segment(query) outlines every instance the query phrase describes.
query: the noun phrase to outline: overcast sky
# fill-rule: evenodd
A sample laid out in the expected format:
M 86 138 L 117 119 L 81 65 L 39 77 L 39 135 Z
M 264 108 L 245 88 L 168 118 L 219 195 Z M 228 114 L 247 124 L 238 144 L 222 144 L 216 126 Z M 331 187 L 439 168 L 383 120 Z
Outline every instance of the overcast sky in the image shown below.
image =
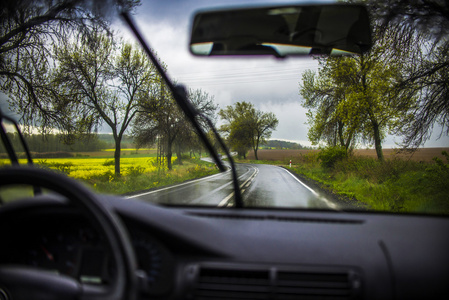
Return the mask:
M 281 60 L 269 57 L 259 58 L 220 58 L 194 57 L 188 50 L 188 44 L 192 15 L 196 10 L 205 8 L 243 5 L 261 3 L 271 3 L 275 1 L 234 1 L 230 0 L 222 1 L 173 1 L 143 1 L 142 6 L 138 8 L 135 16 L 136 22 L 146 40 L 157 53 L 163 62 L 167 64 L 170 77 L 185 85 L 189 88 L 200 88 L 213 96 L 220 109 L 239 101 L 251 101 L 258 109 L 274 112 L 279 120 L 279 124 L 276 130 L 272 135 L 272 139 L 281 139 L 294 141 L 302 144 L 311 145 L 307 140 L 307 127 L 304 123 L 306 111 L 300 106 L 299 95 L 299 79 L 304 69 L 317 69 L 317 62 L 309 58 L 293 59 L 289 58 Z M 286 3 L 295 1 L 280 1 Z
M 280 139 L 298 142 L 304 145 L 311 145 L 307 138 L 306 110 L 300 106 L 299 84 L 302 73 L 307 69 L 317 70 L 317 62 L 310 58 L 297 58 L 277 59 L 269 57 L 259 58 L 226 58 L 194 57 L 188 50 L 188 42 L 192 17 L 194 12 L 200 9 L 217 8 L 231 5 L 236 6 L 240 5 L 244 6 L 262 3 L 280 3 L 299 2 L 284 0 L 280 1 L 272 0 L 245 1 L 239 0 L 193 0 L 189 1 L 179 0 L 162 1 L 158 0 L 145 1 L 137 9 L 134 16 L 137 24 L 145 39 L 156 52 L 163 62 L 167 64 L 169 76 L 190 88 L 200 88 L 215 97 L 215 101 L 221 109 L 238 101 L 250 101 L 260 110 L 274 112 L 279 120 L 279 125 L 272 135 L 272 139 Z M 426 143 L 425 147 L 434 147 L 449 146 L 449 137 L 444 137 L 438 140 L 436 132 L 431 140 Z M 389 136 L 384 143 L 384 147 L 396 147 L 395 142 L 400 142 L 400 138 Z M 122 23 L 121 28 L 123 34 L 132 40 Z M 439 133 L 438 129 L 434 131 Z

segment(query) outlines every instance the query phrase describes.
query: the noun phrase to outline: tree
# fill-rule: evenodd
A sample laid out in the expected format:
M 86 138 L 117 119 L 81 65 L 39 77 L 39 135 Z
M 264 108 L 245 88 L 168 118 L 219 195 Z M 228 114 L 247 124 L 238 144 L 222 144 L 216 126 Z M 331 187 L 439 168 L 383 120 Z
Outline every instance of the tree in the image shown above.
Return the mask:
M 133 48 L 130 44 L 122 43 L 122 47 L 119 55 L 116 59 L 115 70 L 116 79 L 119 83 L 118 87 L 119 97 L 118 105 L 112 106 L 113 117 L 113 122 L 107 119 L 104 119 L 112 129 L 115 142 L 115 172 L 117 175 L 120 171 L 119 162 L 120 164 L 120 145 L 123 135 L 138 112 L 141 107 L 141 103 L 147 98 L 152 86 L 156 83 L 157 72 L 154 67 L 147 58 L 144 52 Z
M 228 135 L 228 139 L 230 146 L 238 152 L 239 156 L 246 158 L 246 153 L 249 148 L 253 148 L 255 155 L 257 161 L 258 159 L 257 152 L 260 144 L 262 144 L 270 137 L 273 130 L 277 127 L 278 123 L 276 116 L 272 113 L 265 113 L 254 108 L 253 104 L 246 102 L 236 102 L 235 107 L 229 106 L 224 109 L 220 110 L 219 114 L 221 118 L 227 122 L 227 123 L 221 126 L 220 130 Z
M 177 162 L 182 165 L 182 153 L 186 151 L 190 151 L 190 153 L 192 149 L 202 149 L 203 147 L 202 141 L 201 141 L 188 120 L 184 119 L 186 124 L 181 129 L 175 141 L 176 146 Z M 195 89 L 197 90 L 190 89 L 187 94 L 188 94 L 188 99 L 198 112 L 207 118 L 215 122 L 215 112 L 218 107 L 214 102 L 214 97 L 200 89 Z M 197 121 L 201 125 L 203 129 L 207 129 L 208 125 L 202 117 L 197 117 Z
M 71 43 L 60 49 L 56 49 L 56 57 L 59 64 L 54 81 L 61 91 L 57 98 L 69 99 L 76 107 L 76 112 L 72 113 L 71 118 L 67 121 L 83 132 L 89 132 L 104 123 L 111 129 L 115 143 L 115 174 L 120 176 L 120 162 L 121 142 L 123 135 L 140 108 L 140 103 L 147 98 L 156 73 L 153 67 L 145 57 L 144 53 L 133 48 L 130 44 L 122 43 L 117 46 L 114 40 L 99 29 L 89 39 Z M 118 48 L 118 53 L 114 50 Z
M 449 135 L 449 54 L 449 8 L 447 1 L 429 0 L 408 1 L 404 0 L 387 0 L 380 3 L 376 1 L 368 1 L 372 14 L 381 28 L 381 32 L 389 32 L 388 38 L 392 50 L 391 55 L 391 60 L 402 60 L 404 78 L 396 85 L 407 97 L 416 99 L 416 104 L 410 111 L 415 117 L 396 132 L 404 135 L 403 147 L 417 147 L 430 138 L 434 124 L 441 125 L 440 137 L 443 134 Z
M 237 151 L 239 157 L 246 158 L 246 153 L 251 147 L 251 130 L 249 127 L 249 122 L 251 113 L 255 111 L 253 105 L 247 102 L 235 102 L 235 107 L 229 106 L 219 111 L 219 115 L 226 123 L 220 126 L 220 131 L 226 135 L 227 135 L 227 140 L 229 144 L 229 147 Z
M 387 0 L 382 2 L 374 1 L 366 1 L 373 17 L 374 39 L 373 49 L 364 59 L 357 69 L 369 77 L 361 77 L 358 86 L 369 100 L 370 107 L 378 107 L 367 115 L 361 114 L 354 115 L 340 110 L 337 115 L 337 108 L 348 101 L 339 99 L 336 87 L 348 87 L 344 84 L 330 83 L 332 96 L 329 96 L 329 85 L 324 84 L 309 74 L 303 76 L 302 92 L 311 91 L 313 96 L 303 94 L 305 107 L 309 108 L 309 138 L 315 143 L 321 139 L 329 141 L 331 136 L 337 137 L 334 142 L 343 136 L 352 137 L 345 129 L 340 135 L 341 128 L 355 128 L 342 122 L 341 117 L 345 115 L 362 116 L 371 123 L 354 124 L 356 129 L 355 136 L 374 141 L 379 158 L 382 159 L 381 140 L 386 131 L 404 136 L 403 147 L 416 147 L 422 144 L 430 137 L 434 124 L 439 124 L 442 129 L 441 133 L 449 134 L 449 103 L 448 99 L 449 65 L 448 59 L 449 49 L 449 19 L 448 6 L 442 1 L 430 0 L 407 1 L 403 0 Z M 369 78 L 371 66 L 384 74 L 372 83 L 377 82 L 386 95 L 380 103 L 364 92 L 375 91 L 362 83 Z M 334 76 L 329 76 L 325 82 L 332 82 Z M 357 119 L 345 118 L 346 121 L 356 121 Z M 329 66 L 331 58 L 325 61 Z M 386 72 L 386 67 L 393 72 Z M 323 98 L 327 98 L 327 106 Z M 317 102 L 313 99 L 322 98 Z M 382 103 L 389 104 L 382 107 Z
M 257 156 L 259 145 L 265 143 L 267 138 L 271 137 L 272 130 L 276 128 L 278 124 L 278 120 L 273 112 L 266 113 L 260 112 L 262 111 L 257 110 L 254 116 L 254 127 L 253 131 L 254 133 L 251 140 L 252 142 L 252 148 L 253 148 L 256 160 L 258 160 L 258 154 Z
M 65 113 L 69 111 L 70 101 L 53 103 L 54 86 L 50 84 L 50 73 L 54 66 L 53 45 L 66 43 L 71 39 L 75 39 L 80 36 L 85 38 L 89 36 L 92 28 L 96 25 L 108 30 L 110 13 L 118 7 L 129 10 L 139 4 L 138 0 L 109 1 L 104 0 L 111 11 L 100 10 L 90 1 L 69 0 L 47 1 L 5 0 L 0 3 L 1 12 L 0 23 L 0 90 L 7 95 L 13 108 L 22 115 L 22 120 L 25 124 L 38 126 L 44 129 L 54 127 L 65 130 L 67 117 Z
M 322 67 L 317 82 L 311 73 L 305 73 L 303 77 L 303 83 L 300 88 L 300 93 L 304 97 L 303 106 L 309 109 L 309 122 L 312 126 L 309 135 L 314 143 L 320 140 L 322 136 L 329 138 L 331 131 L 338 137 L 339 143 L 347 149 L 352 139 L 359 137 L 363 140 L 374 143 L 378 159 L 383 161 L 382 141 L 387 131 L 392 131 L 402 126 L 410 117 L 409 111 L 413 105 L 413 98 L 405 97 L 395 86 L 403 79 L 400 66 L 391 61 L 382 59 L 389 48 L 379 42 L 369 53 L 356 56 L 324 59 L 320 61 Z
M 345 107 L 342 103 L 344 101 L 346 88 L 343 84 L 332 77 L 334 70 L 338 68 L 343 68 L 346 66 L 340 65 L 341 60 L 334 58 L 329 58 L 326 60 L 320 57 L 320 64 L 322 67 L 319 71 L 318 75 L 314 72 L 308 69 L 303 75 L 300 93 L 305 101 L 301 104 L 310 111 L 307 112 L 309 128 L 308 135 L 309 140 L 315 145 L 324 140 L 330 145 L 335 146 L 339 145 L 347 150 L 354 142 L 358 133 L 357 131 L 359 119 L 344 121 L 343 115 Z
M 141 108 L 133 125 L 133 135 L 138 145 L 140 146 L 153 143 L 159 141 L 161 152 L 165 157 L 167 162 L 167 169 L 172 170 L 172 164 L 171 160 L 174 146 L 178 146 L 174 149 L 177 153 L 178 160 L 183 158 L 181 156 L 185 146 L 191 146 L 191 134 L 194 130 L 179 108 L 165 84 L 160 81 L 154 88 L 147 99 L 141 103 Z M 187 97 L 191 103 L 195 106 L 199 113 L 209 116 L 213 115 L 216 108 L 212 96 L 200 90 L 189 90 Z

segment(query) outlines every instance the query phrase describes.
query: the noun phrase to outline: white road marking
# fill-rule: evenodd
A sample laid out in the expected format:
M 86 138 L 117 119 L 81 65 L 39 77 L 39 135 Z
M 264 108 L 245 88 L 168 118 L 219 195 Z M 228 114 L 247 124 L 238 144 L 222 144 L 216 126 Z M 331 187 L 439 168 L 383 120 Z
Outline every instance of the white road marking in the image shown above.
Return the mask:
M 298 182 L 302 185 L 312 193 L 316 196 L 319 196 L 319 194 L 311 188 L 309 187 L 301 181 L 289 171 L 287 169 L 281 168 L 279 168 L 285 171 L 290 175 Z
M 258 169 L 254 167 L 252 168 L 254 168 L 254 172 L 253 173 L 244 183 L 240 185 L 240 188 L 242 188 L 247 182 L 251 180 L 257 175 L 258 171 Z
M 325 198 L 321 196 L 315 191 L 311 188 L 309 187 L 301 181 L 288 170 L 283 168 L 280 168 L 285 171 L 293 177 L 293 178 L 307 189 L 321 200 L 326 203 L 329 207 L 334 209 L 338 209 L 337 205 L 329 201 Z
M 233 183 L 232 179 L 231 181 L 225 184 L 224 184 L 217 188 L 211 191 L 209 194 L 201 196 L 201 197 L 197 199 L 197 200 L 205 197 L 212 194 L 216 193 L 216 192 L 225 188 L 228 186 L 233 184 Z M 238 177 L 238 179 L 239 179 L 243 178 L 246 174 L 250 172 L 252 170 L 248 170 L 243 174 Z M 232 195 L 228 195 L 225 199 L 228 201 L 232 196 L 234 192 L 232 192 Z M 219 203 L 223 203 L 222 206 L 225 204 L 224 200 L 223 200 Z
M 218 205 L 220 207 L 226 205 L 229 199 L 234 196 L 234 192 L 232 192 L 232 193 L 222 200 Z
M 240 185 L 240 189 L 241 188 L 247 184 L 246 188 L 247 187 L 249 187 L 253 180 L 257 175 L 259 171 L 258 168 L 254 167 L 251 167 L 255 170 L 254 171 L 251 175 L 244 183 Z M 218 207 L 225 206 L 225 205 L 228 206 L 228 207 L 234 205 L 230 202 L 228 203 L 229 200 L 234 196 L 234 192 L 233 192 L 230 194 L 225 198 L 218 204 Z M 246 189 L 241 190 L 241 194 L 243 194 Z M 245 175 L 247 173 L 246 171 Z M 240 177 L 242 177 L 241 175 Z
M 189 184 L 197 182 L 204 180 L 208 180 L 215 177 L 222 175 L 224 176 L 226 174 L 230 171 L 230 166 L 226 165 L 229 169 L 229 170 L 226 171 L 222 173 L 220 173 L 202 178 L 182 183 L 168 187 L 155 190 L 139 194 L 126 197 L 128 199 L 135 198 L 155 193 L 162 191 L 167 190 Z M 212 158 L 207 157 L 205 158 L 201 158 L 201 160 L 212 163 L 214 162 Z
M 129 199 L 143 196 L 166 190 L 167 190 L 189 184 L 205 180 L 208 180 L 215 177 L 219 176 L 223 176 L 227 173 L 231 171 L 229 170 L 222 173 L 220 173 L 206 177 L 182 183 L 172 186 L 155 190 L 152 191 L 139 194 L 126 197 L 127 198 Z

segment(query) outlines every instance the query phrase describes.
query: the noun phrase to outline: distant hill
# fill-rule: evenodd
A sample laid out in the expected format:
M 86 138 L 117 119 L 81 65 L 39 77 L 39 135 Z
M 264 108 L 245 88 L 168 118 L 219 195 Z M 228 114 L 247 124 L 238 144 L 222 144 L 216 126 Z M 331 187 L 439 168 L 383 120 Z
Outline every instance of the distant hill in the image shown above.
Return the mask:
M 311 147 L 303 146 L 301 144 L 287 141 L 277 140 L 268 140 L 267 142 L 262 145 L 261 144 L 261 149 L 308 149 Z

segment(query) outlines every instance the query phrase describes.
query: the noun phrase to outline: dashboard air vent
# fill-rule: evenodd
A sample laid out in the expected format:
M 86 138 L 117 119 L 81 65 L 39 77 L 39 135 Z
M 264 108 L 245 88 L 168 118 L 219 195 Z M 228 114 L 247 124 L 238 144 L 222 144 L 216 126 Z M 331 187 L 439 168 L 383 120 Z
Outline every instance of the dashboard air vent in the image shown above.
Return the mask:
M 240 266 L 234 263 L 231 267 L 227 266 L 222 267 L 218 266 L 204 265 L 198 268 L 195 284 L 191 298 L 204 300 L 211 299 L 271 299 L 288 300 L 292 299 L 323 300 L 340 300 L 359 299 L 361 292 L 361 280 L 359 274 L 351 270 L 345 269 L 336 270 L 329 269 L 329 271 L 321 270 L 311 270 L 310 267 L 305 270 L 278 268 L 270 266 L 253 268 L 250 266 Z
M 270 286 L 269 271 L 226 270 L 202 268 L 200 272 L 194 297 L 196 299 L 268 299 L 271 290 Z
M 277 275 L 276 286 L 276 299 L 288 300 L 293 299 L 353 299 L 352 285 L 349 280 L 348 274 L 342 273 L 340 274 L 336 273 L 310 273 L 288 272 L 279 272 Z

